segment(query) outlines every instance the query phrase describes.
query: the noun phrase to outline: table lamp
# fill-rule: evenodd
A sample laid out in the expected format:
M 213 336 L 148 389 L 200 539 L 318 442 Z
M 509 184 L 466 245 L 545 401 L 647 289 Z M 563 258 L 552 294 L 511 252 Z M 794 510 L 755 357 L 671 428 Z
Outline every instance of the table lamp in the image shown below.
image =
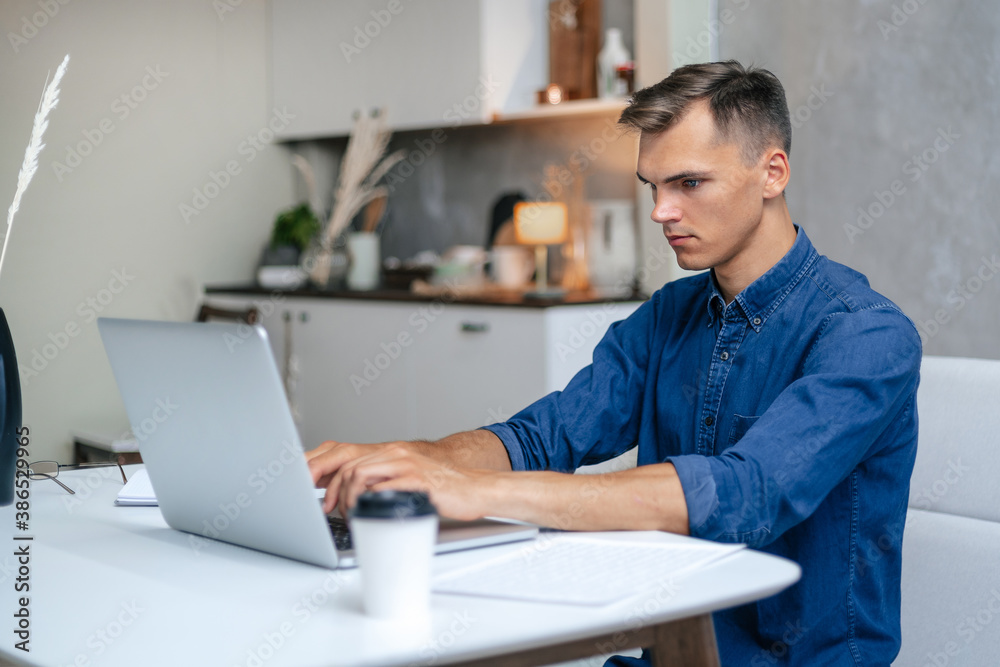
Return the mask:
M 520 202 L 515 205 L 513 221 L 516 240 L 521 245 L 535 245 L 536 267 L 536 289 L 532 292 L 526 293 L 524 297 L 535 298 L 559 298 L 565 294 L 565 290 L 559 287 L 549 287 L 547 281 L 547 246 L 564 243 L 568 236 L 568 216 L 566 204 L 561 202 Z

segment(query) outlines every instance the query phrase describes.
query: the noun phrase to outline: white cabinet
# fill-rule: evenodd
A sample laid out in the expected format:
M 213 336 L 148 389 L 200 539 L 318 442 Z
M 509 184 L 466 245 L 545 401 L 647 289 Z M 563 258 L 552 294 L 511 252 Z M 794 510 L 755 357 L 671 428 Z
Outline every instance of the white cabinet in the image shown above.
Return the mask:
M 408 358 L 408 382 L 414 390 L 408 406 L 410 434 L 432 440 L 460 430 L 468 430 L 506 419 L 535 399 L 545 394 L 549 388 L 545 374 L 545 352 L 543 343 L 546 323 L 544 312 L 531 309 L 511 309 L 483 306 L 451 306 L 444 308 L 431 329 L 417 340 Z
M 534 107 L 536 93 L 548 83 L 546 0 L 359 0 L 331 2 L 327 0 L 271 0 L 271 84 L 273 105 L 294 117 L 278 139 L 298 139 L 345 135 L 351 131 L 353 114 L 358 110 L 385 109 L 389 125 L 396 130 L 443 127 L 489 122 L 494 114 Z
M 330 438 L 357 443 L 404 439 L 433 439 L 503 420 L 549 392 L 563 388 L 571 377 L 590 362 L 593 350 L 612 321 L 624 318 L 638 307 L 638 302 L 555 306 L 546 308 L 449 304 L 433 302 L 311 298 L 286 298 L 264 310 L 264 322 L 282 375 L 285 371 L 286 330 L 291 330 L 291 346 L 298 368 L 293 400 L 300 417 L 300 434 L 307 450 Z M 214 305 L 235 307 L 247 305 L 254 297 L 211 294 L 208 299 Z

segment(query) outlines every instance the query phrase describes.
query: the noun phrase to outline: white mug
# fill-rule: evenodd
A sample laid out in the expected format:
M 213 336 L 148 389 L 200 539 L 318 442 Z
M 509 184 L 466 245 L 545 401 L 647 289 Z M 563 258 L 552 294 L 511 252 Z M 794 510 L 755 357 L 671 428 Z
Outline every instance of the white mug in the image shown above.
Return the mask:
M 369 232 L 356 232 L 348 235 L 347 242 L 348 252 L 350 256 L 350 264 L 347 276 L 347 284 L 350 289 L 357 290 L 371 290 L 378 286 L 380 277 L 381 255 L 379 235 Z
M 504 287 L 515 288 L 523 286 L 528 283 L 534 268 L 534 257 L 531 249 L 519 246 L 494 246 L 491 251 L 491 276 L 494 282 Z

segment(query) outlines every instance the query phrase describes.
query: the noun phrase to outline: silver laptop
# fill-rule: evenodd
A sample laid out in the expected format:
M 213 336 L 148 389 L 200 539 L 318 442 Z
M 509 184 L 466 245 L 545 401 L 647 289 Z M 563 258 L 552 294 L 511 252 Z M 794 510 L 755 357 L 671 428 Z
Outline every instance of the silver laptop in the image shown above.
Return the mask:
M 259 327 L 235 324 L 167 322 L 98 318 L 100 333 L 165 522 L 175 529 L 330 568 L 355 565 L 353 551 L 322 511 L 265 331 Z M 482 519 L 474 522 L 441 521 L 437 551 L 444 552 L 534 538 L 537 527 Z

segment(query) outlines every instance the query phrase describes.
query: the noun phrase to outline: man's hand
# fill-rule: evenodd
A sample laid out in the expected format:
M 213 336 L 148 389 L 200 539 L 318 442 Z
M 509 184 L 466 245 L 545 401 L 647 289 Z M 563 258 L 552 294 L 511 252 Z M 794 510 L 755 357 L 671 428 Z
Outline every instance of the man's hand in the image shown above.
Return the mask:
M 325 513 L 329 513 L 336 507 L 339 496 L 340 481 L 342 477 L 341 470 L 344 466 L 359 458 L 367 456 L 381 449 L 394 445 L 405 446 L 405 443 L 356 444 L 333 441 L 326 441 L 314 449 L 306 452 L 306 459 L 316 488 L 327 488 L 327 492 L 323 507 Z
M 338 508 L 345 515 L 363 491 L 391 489 L 427 492 L 442 516 L 468 520 L 489 516 L 500 516 L 567 530 L 659 530 L 687 534 L 689 529 L 685 495 L 672 463 L 653 464 L 604 475 L 579 475 L 551 472 L 511 472 L 506 451 L 499 439 L 489 431 L 481 430 L 456 434 L 436 442 L 395 442 L 365 445 L 328 441 L 306 454 L 314 483 L 327 489 L 324 512 Z
M 403 444 L 401 443 L 364 444 L 355 444 L 332 441 L 326 441 L 314 449 L 306 452 L 306 459 L 316 488 L 328 487 L 334 476 L 344 464 L 361 456 L 366 455 L 391 444 Z
M 306 454 L 314 482 L 319 487 L 326 487 L 327 492 L 323 507 L 325 513 L 339 507 L 342 515 L 355 505 L 358 495 L 367 490 L 405 490 L 426 492 L 442 516 L 466 520 L 481 518 L 485 513 L 471 502 L 476 496 L 477 484 L 489 473 L 485 471 L 463 470 L 423 455 L 417 452 L 417 443 L 397 442 L 368 445 L 361 445 L 328 441 Z

